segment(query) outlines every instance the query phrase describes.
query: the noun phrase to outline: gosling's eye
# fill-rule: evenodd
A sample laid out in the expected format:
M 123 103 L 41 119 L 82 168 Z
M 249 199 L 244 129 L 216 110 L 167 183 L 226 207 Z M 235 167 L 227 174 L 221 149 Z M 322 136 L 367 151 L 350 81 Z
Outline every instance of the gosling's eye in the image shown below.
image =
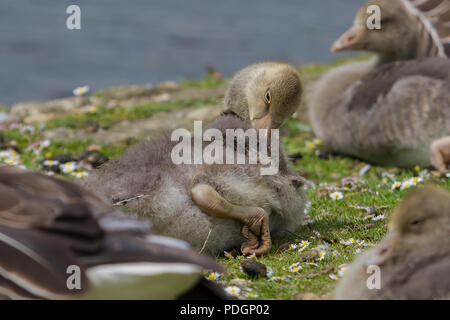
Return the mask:
M 389 24 L 393 21 L 392 20 L 391 18 L 386 18 L 382 20 L 381 23 L 383 25 Z
M 271 102 L 271 94 L 270 89 L 267 89 L 264 96 L 264 99 L 267 104 L 270 104 Z
M 410 222 L 410 226 L 411 230 L 415 231 L 419 231 L 422 227 L 422 226 L 425 221 L 425 219 L 423 218 L 417 218 Z

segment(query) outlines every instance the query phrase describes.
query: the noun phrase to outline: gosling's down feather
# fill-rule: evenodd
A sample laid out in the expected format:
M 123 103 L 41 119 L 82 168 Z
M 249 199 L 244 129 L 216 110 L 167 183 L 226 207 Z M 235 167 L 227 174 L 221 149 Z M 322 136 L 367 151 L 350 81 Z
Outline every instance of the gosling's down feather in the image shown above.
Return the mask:
M 171 158 L 171 151 L 176 143 L 166 137 L 142 143 L 131 149 L 122 157 L 105 165 L 91 174 L 86 182 L 86 187 L 97 191 L 110 201 L 120 203 L 126 211 L 135 212 L 150 220 L 158 233 L 187 241 L 195 248 L 214 254 L 219 254 L 228 249 L 240 246 L 244 240 L 241 231 L 241 224 L 235 220 L 216 218 L 203 213 L 192 200 L 191 191 L 196 184 L 208 184 L 218 191 L 223 198 L 235 205 L 264 208 L 269 216 L 271 232 L 274 236 L 287 234 L 294 231 L 302 222 L 306 197 L 302 185 L 302 179 L 289 169 L 286 158 L 282 150 L 280 156 L 280 172 L 275 175 L 260 175 L 261 164 L 222 164 L 202 165 L 186 164 L 174 165 Z M 224 115 L 207 127 L 221 130 L 241 128 L 245 130 L 249 128 L 248 123 L 232 115 Z M 204 142 L 203 149 L 210 143 Z
M 201 281 L 204 269 L 223 270 L 211 259 L 190 251 L 185 243 L 169 238 L 158 236 L 151 233 L 148 223 L 126 216 L 114 209 L 94 194 L 73 183 L 49 177 L 38 173 L 7 166 L 0 166 L 0 296 L 15 299 L 66 299 L 70 298 L 91 299 L 173 299 L 186 293 Z M 68 285 L 71 281 L 69 277 L 79 271 L 80 286 L 70 289 Z

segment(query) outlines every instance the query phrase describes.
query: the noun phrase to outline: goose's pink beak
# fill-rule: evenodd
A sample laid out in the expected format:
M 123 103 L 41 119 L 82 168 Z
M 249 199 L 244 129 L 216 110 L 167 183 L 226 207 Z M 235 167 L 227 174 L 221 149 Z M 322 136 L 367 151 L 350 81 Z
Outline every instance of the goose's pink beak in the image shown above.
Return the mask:
M 255 120 L 253 124 L 254 128 L 258 130 L 261 129 L 266 129 L 267 131 L 267 137 L 270 137 L 271 133 L 272 125 L 272 118 L 270 114 L 270 113 L 268 114 L 262 118 Z
M 355 49 L 356 46 L 363 37 L 364 36 L 366 31 L 365 27 L 361 26 L 353 26 L 342 35 L 339 39 L 335 41 L 330 50 L 333 52 L 341 51 L 346 50 L 350 50 Z

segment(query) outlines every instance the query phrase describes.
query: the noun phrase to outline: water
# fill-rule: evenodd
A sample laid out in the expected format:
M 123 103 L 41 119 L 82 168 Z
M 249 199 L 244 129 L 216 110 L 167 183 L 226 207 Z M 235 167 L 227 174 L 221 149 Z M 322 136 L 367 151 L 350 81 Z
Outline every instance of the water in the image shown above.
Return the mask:
M 201 78 L 205 72 L 205 65 L 212 65 L 226 75 L 230 75 L 246 65 L 257 61 L 273 59 L 286 61 L 298 64 L 331 60 L 339 56 L 329 52 L 330 45 L 352 23 L 356 10 L 366 1 L 362 0 L 193 0 L 79 0 L 75 1 L 51 0 L 12 0 L 0 2 L 0 64 L 0 104 L 10 105 L 18 101 L 54 98 L 69 95 L 74 87 L 88 84 L 92 89 L 97 90 L 120 84 L 145 84 L 182 78 L 193 79 Z M 71 31 L 66 28 L 66 7 L 70 4 L 78 4 L 81 8 L 82 29 Z

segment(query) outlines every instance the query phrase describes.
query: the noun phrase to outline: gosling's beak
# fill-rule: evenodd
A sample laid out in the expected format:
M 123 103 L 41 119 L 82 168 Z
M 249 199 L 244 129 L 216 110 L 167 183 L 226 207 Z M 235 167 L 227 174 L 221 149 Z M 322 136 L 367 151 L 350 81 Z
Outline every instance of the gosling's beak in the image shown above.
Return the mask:
M 366 266 L 375 265 L 380 266 L 384 264 L 392 254 L 396 246 L 398 239 L 398 232 L 391 232 L 375 247 L 374 251 L 366 261 Z
M 335 41 L 331 48 L 331 52 L 335 52 L 339 51 L 356 49 L 356 46 L 363 37 L 365 34 L 366 30 L 364 26 L 357 26 L 355 25 L 345 32 L 339 39 Z
M 272 126 L 272 118 L 269 112 L 267 115 L 259 119 L 252 121 L 253 127 L 258 130 L 261 129 L 266 129 L 267 135 L 269 137 L 270 137 Z

